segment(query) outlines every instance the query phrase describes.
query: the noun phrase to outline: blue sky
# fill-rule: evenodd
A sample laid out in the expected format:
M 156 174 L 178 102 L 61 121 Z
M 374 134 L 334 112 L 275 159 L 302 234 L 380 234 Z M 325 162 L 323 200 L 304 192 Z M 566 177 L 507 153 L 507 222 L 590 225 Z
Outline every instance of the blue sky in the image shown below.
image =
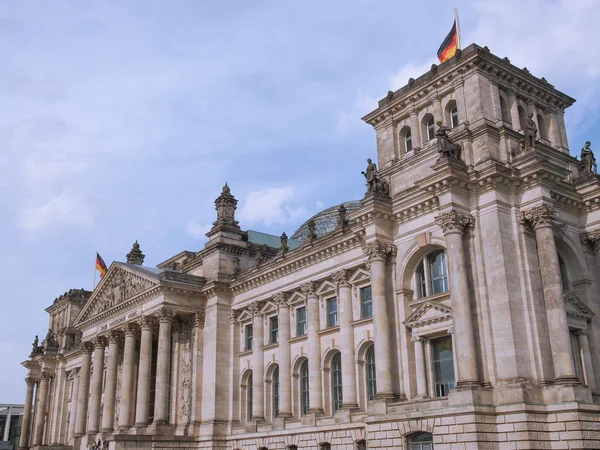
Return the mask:
M 108 261 L 122 260 L 137 238 L 151 266 L 183 250 L 200 250 L 215 215 L 213 202 L 226 180 L 239 201 L 238 215 L 242 228 L 289 235 L 308 217 L 325 207 L 363 196 L 365 158 L 376 156 L 374 130 L 359 120 L 388 92 L 429 69 L 453 19 L 452 1 L 346 0 L 226 1 L 58 1 L 0 1 L 0 191 L 0 246 L 3 256 L 0 262 L 0 402 L 23 403 L 26 371 L 19 364 L 28 356 L 35 333 L 44 336 L 49 322 L 44 308 L 69 288 L 92 288 L 95 249 Z M 576 155 L 585 139 L 600 149 L 600 59 L 598 54 L 600 5 L 596 0 L 506 0 L 502 1 L 459 1 L 464 46 L 474 41 L 548 81 L 579 101 L 566 113 L 571 151 Z

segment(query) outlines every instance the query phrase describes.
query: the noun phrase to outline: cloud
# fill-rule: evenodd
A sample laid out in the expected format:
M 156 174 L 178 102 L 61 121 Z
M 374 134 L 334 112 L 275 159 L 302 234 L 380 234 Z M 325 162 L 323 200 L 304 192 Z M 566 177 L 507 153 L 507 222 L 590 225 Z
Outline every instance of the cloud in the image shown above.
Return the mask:
M 269 227 L 275 225 L 285 225 L 299 221 L 310 216 L 310 211 L 305 207 L 297 204 L 299 200 L 296 190 L 290 186 L 265 189 L 249 193 L 239 213 L 239 220 L 251 225 L 261 224 Z
M 26 232 L 39 233 L 53 226 L 70 227 L 81 227 L 86 228 L 91 226 L 93 222 L 93 214 L 87 202 L 80 194 L 74 193 L 69 190 L 64 190 L 57 196 L 53 198 L 43 205 L 37 207 L 25 208 L 21 213 L 18 219 L 17 225 L 19 229 Z
M 205 235 L 212 228 L 212 224 L 199 224 L 193 221 L 188 223 L 186 226 L 186 233 L 191 236 L 194 240 L 198 241 L 202 241 L 207 239 Z
M 404 86 L 408 83 L 409 78 L 417 78 L 430 70 L 432 65 L 433 64 L 439 62 L 433 58 L 428 61 L 424 63 L 420 64 L 410 63 L 402 67 L 390 78 L 390 82 L 391 90 L 396 90 Z
M 378 103 L 376 98 L 361 91 L 359 91 L 356 95 L 353 105 L 346 111 L 340 113 L 336 126 L 336 131 L 340 133 L 344 133 L 358 129 L 361 129 L 364 124 L 360 118 L 377 108 Z

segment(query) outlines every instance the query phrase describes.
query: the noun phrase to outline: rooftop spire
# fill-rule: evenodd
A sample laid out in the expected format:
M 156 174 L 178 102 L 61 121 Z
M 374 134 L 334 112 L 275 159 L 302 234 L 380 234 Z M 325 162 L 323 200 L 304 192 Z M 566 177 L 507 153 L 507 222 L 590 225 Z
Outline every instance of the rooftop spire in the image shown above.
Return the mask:
M 217 220 L 214 224 L 214 226 L 225 225 L 233 226 L 234 228 L 238 228 L 238 222 L 235 221 L 235 212 L 238 202 L 232 194 L 227 183 L 224 184 L 221 195 L 215 200 L 215 204 L 217 213 Z
M 137 239 L 133 245 L 132 250 L 126 255 L 127 261 L 128 264 L 142 265 L 145 258 L 145 256 L 140 249 L 140 246 Z

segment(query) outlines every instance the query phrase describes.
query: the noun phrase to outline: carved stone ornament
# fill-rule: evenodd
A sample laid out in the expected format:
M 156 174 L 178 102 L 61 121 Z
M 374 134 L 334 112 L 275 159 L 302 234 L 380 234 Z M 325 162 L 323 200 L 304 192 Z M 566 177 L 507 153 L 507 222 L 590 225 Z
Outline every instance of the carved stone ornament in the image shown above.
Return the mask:
M 161 322 L 172 322 L 176 314 L 173 310 L 166 308 L 162 308 L 156 312 L 156 315 L 160 323 Z
M 227 225 L 237 229 L 239 228 L 238 223 L 235 219 L 235 212 L 238 202 L 231 193 L 230 189 L 227 183 L 224 184 L 221 195 L 215 200 L 215 208 L 217 212 L 217 221 L 213 225 L 213 229 L 221 225 Z
M 578 173 L 577 177 L 576 182 L 583 181 L 596 178 L 598 173 L 597 168 L 597 163 L 594 154 L 592 150 L 590 141 L 587 141 L 581 151 L 580 157 L 580 161 L 578 167 Z
M 310 281 L 300 286 L 300 289 L 305 297 L 313 297 L 317 296 L 316 291 L 317 287 L 315 282 Z
M 393 250 L 393 246 L 379 241 L 375 241 L 370 243 L 364 244 L 363 249 L 363 253 L 369 257 L 369 261 L 377 260 L 381 260 L 385 261 L 392 252 Z
M 544 204 L 543 205 L 537 206 L 527 211 L 520 212 L 518 217 L 521 224 L 530 226 L 534 229 L 545 227 L 552 227 L 559 214 L 552 206 Z
M 142 265 L 145 258 L 145 256 L 140 249 L 140 246 L 137 239 L 133 245 L 132 249 L 126 256 L 127 260 L 126 258 L 127 263 L 141 266 Z
M 236 310 L 231 310 L 229 314 L 230 323 L 232 323 L 232 324 L 236 322 L 240 313 Z
M 273 301 L 277 304 L 277 308 L 284 307 L 288 307 L 287 300 L 286 296 L 287 297 L 284 292 L 278 292 L 280 293 L 276 293 L 273 297 Z
M 379 176 L 376 165 L 371 159 L 367 159 L 368 166 L 367 166 L 366 170 L 361 172 L 364 176 L 366 180 L 367 193 L 380 194 L 385 196 L 389 196 L 390 192 L 388 183 Z
M 48 382 L 52 379 L 52 375 L 48 372 L 42 372 L 40 377 L 40 381 L 43 382 Z
M 249 312 L 253 317 L 258 316 L 262 314 L 261 311 L 264 302 L 256 301 L 248 305 L 248 310 Z
M 462 161 L 461 157 L 462 151 L 462 147 L 458 144 L 453 142 L 451 138 L 448 136 L 448 132 L 452 130 L 440 121 L 437 122 L 438 128 L 435 133 L 437 139 L 438 151 L 441 157 Z
M 586 337 L 589 333 L 588 328 L 582 328 L 584 329 L 577 330 L 575 334 L 577 335 L 575 336 L 580 336 L 585 335 Z
M 280 246 L 278 254 L 283 255 L 289 251 L 288 242 L 288 238 L 287 233 L 283 232 L 280 237 Z
M 414 342 L 423 342 L 425 339 L 423 337 L 416 335 L 412 335 L 411 337 L 411 341 Z
M 600 252 L 600 228 L 586 233 L 582 233 L 580 236 L 581 243 L 584 245 L 589 247 L 596 252 Z
M 156 322 L 153 316 L 142 316 L 141 318 L 137 320 L 137 324 L 138 324 L 142 331 L 145 330 L 151 330 L 156 326 Z
M 454 210 L 440 215 L 434 218 L 436 223 L 442 230 L 445 235 L 449 233 L 463 233 L 467 227 L 473 226 L 474 222 L 474 218 L 470 215 L 466 215 L 458 212 Z
M 454 329 L 453 327 L 449 327 L 447 330 L 447 333 L 451 335 L 454 334 Z
M 133 336 L 137 333 L 138 327 L 136 323 L 132 322 L 127 322 L 129 323 L 124 324 L 122 328 L 123 333 L 124 331 L 125 336 Z
M 338 218 L 335 230 L 346 230 L 349 226 L 349 221 L 347 218 L 347 208 L 343 205 L 345 204 L 340 204 L 339 208 L 338 209 Z
M 198 328 L 204 328 L 206 315 L 204 312 L 199 312 L 194 315 L 194 326 Z
M 350 271 L 344 269 L 333 273 L 332 277 L 334 282 L 338 288 L 341 286 L 346 287 L 350 287 L 348 280 L 350 276 Z
M 36 381 L 36 379 L 30 376 L 29 376 L 25 378 L 25 381 L 28 387 L 33 387 L 35 385 Z
M 87 353 L 92 353 L 94 346 L 92 343 L 93 342 L 86 341 L 84 342 L 82 342 L 82 352 Z

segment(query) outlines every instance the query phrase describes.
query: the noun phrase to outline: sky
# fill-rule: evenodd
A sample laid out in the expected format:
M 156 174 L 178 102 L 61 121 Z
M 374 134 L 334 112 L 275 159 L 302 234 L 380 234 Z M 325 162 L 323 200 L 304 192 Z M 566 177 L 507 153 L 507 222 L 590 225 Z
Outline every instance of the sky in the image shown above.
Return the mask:
M 19 364 L 27 358 L 35 335 L 45 336 L 48 326 L 47 305 L 70 288 L 92 289 L 96 250 L 107 262 L 123 260 L 137 238 L 146 257 L 145 264 L 153 266 L 183 250 L 202 250 L 206 234 L 215 218 L 214 201 L 226 181 L 239 201 L 237 215 L 241 228 L 289 235 L 313 214 L 327 207 L 363 197 L 366 158 L 376 159 L 375 131 L 360 120 L 388 92 L 429 70 L 453 21 L 453 2 L 437 0 L 402 1 L 398 0 L 230 0 L 226 2 L 186 0 L 69 0 L 0 0 L 0 287 L 0 403 L 24 403 L 26 370 Z M 600 26 L 600 3 L 595 0 L 458 0 L 463 46 L 476 43 L 545 79 L 578 101 L 565 114 L 571 152 L 577 155 L 585 139 L 600 148 Z

